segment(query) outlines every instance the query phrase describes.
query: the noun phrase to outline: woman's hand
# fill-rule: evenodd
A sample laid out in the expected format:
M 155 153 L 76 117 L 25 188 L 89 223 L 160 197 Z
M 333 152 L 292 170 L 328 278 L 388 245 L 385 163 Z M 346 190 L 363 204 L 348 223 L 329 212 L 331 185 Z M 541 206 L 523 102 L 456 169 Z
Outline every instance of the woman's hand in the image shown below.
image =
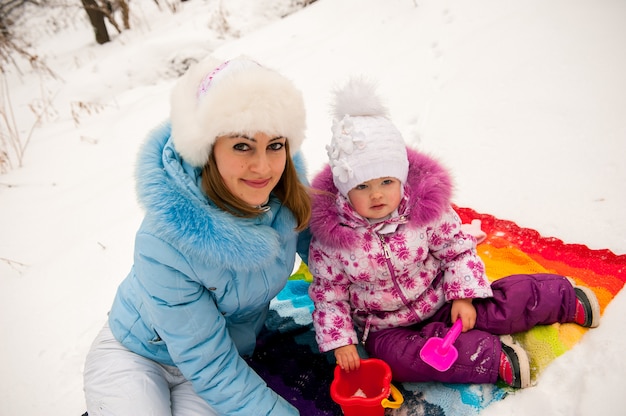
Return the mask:
M 338 364 L 341 368 L 347 372 L 354 370 L 357 370 L 360 366 L 360 358 L 356 346 L 351 344 L 351 345 L 342 346 L 334 350 L 334 354 Z
M 463 324 L 462 332 L 466 332 L 474 327 L 476 322 L 476 310 L 472 303 L 472 299 L 457 299 L 452 301 L 451 315 L 451 319 L 453 323 L 457 320 L 457 318 L 461 319 Z

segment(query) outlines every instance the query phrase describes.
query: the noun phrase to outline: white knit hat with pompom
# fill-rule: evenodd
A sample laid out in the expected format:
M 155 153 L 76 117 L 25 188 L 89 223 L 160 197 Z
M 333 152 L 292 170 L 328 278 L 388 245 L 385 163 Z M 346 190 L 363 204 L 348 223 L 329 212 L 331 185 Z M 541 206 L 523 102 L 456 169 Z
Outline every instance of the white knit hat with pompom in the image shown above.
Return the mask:
M 346 85 L 336 90 L 333 110 L 332 141 L 326 148 L 335 186 L 345 196 L 356 186 L 369 180 L 384 177 L 395 177 L 405 184 L 408 174 L 408 162 L 405 142 L 400 132 L 390 120 L 387 109 L 382 103 L 376 92 L 376 87 L 374 83 L 362 77 L 349 79 Z

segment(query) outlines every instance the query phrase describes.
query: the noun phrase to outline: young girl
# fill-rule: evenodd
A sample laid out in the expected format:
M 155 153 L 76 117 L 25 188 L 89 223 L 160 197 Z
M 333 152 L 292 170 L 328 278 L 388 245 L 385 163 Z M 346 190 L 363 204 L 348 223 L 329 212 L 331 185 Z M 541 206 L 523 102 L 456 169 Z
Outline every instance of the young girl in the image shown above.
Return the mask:
M 311 183 L 316 190 L 310 227 L 313 237 L 309 253 L 309 268 L 314 277 L 309 293 L 315 304 L 313 315 L 317 341 L 321 352 L 333 351 L 339 366 L 347 371 L 359 368 L 360 359 L 356 347 L 359 335 L 369 355 L 385 360 L 390 365 L 395 380 L 402 382 L 438 381 L 460 383 L 494 383 L 499 379 L 518 389 L 530 385 L 529 361 L 525 351 L 506 334 L 528 330 L 537 325 L 572 322 L 588 327 L 598 326 L 599 304 L 591 290 L 573 286 L 566 277 L 550 274 L 509 276 L 490 284 L 485 275 L 483 263 L 476 253 L 476 239 L 462 231 L 460 220 L 450 204 L 452 185 L 448 172 L 435 160 L 406 146 L 397 128 L 392 124 L 371 83 L 360 79 L 354 79 L 336 93 L 332 142 L 327 148 L 330 163 Z M 439 372 L 420 359 L 420 349 L 431 336 L 442 337 L 456 319 L 462 319 L 463 331 L 455 343 L 460 355 L 449 371 Z

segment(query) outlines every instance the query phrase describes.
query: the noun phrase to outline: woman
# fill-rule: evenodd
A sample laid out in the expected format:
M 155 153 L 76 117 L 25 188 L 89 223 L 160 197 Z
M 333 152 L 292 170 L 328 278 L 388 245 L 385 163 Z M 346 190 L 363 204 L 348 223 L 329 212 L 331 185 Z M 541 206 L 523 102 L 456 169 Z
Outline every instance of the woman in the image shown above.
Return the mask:
M 310 237 L 306 229 L 310 214 L 310 201 L 305 187 L 304 162 L 296 154 L 304 138 L 305 114 L 302 95 L 285 77 L 246 58 L 238 58 L 218 65 L 207 60 L 191 68 L 178 82 L 172 92 L 170 121 L 152 132 L 140 151 L 137 172 L 138 197 L 145 210 L 145 217 L 136 235 L 133 269 L 119 287 L 106 324 L 94 342 L 85 364 L 84 387 L 89 415 L 298 415 L 298 411 L 270 389 L 241 357 L 252 353 L 272 298 L 282 289 L 293 269 L 296 252 L 306 262 Z

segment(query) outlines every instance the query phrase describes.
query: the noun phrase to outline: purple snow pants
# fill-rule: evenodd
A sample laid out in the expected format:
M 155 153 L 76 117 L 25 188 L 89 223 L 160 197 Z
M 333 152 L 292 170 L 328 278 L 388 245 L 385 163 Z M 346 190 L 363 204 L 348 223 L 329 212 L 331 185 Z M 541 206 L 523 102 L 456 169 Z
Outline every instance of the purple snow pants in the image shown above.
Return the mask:
M 430 337 L 443 337 L 451 324 L 451 303 L 447 303 L 430 318 L 414 326 L 393 328 L 370 333 L 364 346 L 370 355 L 384 360 L 391 366 L 394 380 L 401 382 L 415 382 L 436 381 L 456 383 L 495 383 L 498 377 L 499 360 L 501 352 L 499 336 L 528 330 L 535 326 L 574 321 L 576 299 L 574 288 L 567 279 L 559 275 L 545 274 L 533 274 L 531 275 L 513 275 L 494 281 L 491 286 L 494 294 L 493 298 L 475 299 L 473 303 L 477 312 L 476 325 L 472 330 L 460 334 L 454 345 L 459 353 L 458 359 L 448 371 L 440 372 L 422 361 L 419 355 L 420 350 Z

